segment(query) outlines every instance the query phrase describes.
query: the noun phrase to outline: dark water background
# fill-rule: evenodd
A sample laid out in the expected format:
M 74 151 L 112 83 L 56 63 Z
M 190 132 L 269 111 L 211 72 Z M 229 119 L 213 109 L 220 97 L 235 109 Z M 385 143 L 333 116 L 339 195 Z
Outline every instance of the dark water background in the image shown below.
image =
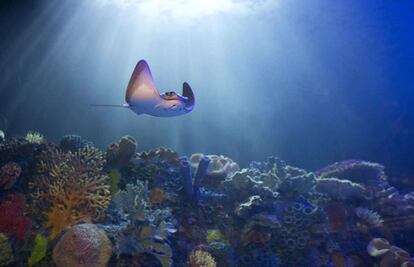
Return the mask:
M 369 160 L 384 164 L 389 174 L 400 177 L 414 177 L 414 81 L 414 2 L 410 0 L 392 1 L 365 0 L 335 1 L 309 0 L 280 1 L 274 8 L 243 16 L 227 14 L 195 19 L 187 22 L 141 17 L 132 10 L 111 6 L 97 6 L 91 1 L 40 1 L 2 0 L 0 4 L 0 114 L 8 120 L 6 133 L 10 135 L 23 134 L 30 130 L 39 131 L 49 139 L 56 141 L 63 135 L 70 133 L 78 134 L 103 147 L 127 133 L 138 139 L 140 150 L 166 145 L 184 155 L 199 152 L 227 155 L 245 166 L 250 160 L 262 160 L 271 155 L 280 156 L 292 165 L 314 170 L 336 161 L 353 158 Z M 126 110 L 91 108 L 90 103 L 118 104 L 123 102 L 125 88 L 135 63 L 142 58 L 147 59 L 160 90 L 180 90 L 182 81 L 188 81 L 195 91 L 197 103 L 194 111 L 186 116 L 168 119 L 137 116 Z

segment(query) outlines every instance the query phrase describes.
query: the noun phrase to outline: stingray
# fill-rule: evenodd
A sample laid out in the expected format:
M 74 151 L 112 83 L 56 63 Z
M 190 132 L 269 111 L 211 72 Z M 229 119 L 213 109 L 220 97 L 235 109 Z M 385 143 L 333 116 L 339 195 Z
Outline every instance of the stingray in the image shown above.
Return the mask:
M 182 95 L 172 91 L 167 92 L 160 94 L 155 85 L 149 66 L 145 60 L 140 60 L 136 65 L 128 84 L 125 98 L 126 104 L 122 105 L 94 105 L 99 106 L 122 107 L 131 109 L 133 111 L 138 115 L 145 114 L 158 117 L 171 117 L 185 114 L 193 110 L 195 103 L 195 98 L 192 90 L 190 86 L 187 82 L 183 83 Z

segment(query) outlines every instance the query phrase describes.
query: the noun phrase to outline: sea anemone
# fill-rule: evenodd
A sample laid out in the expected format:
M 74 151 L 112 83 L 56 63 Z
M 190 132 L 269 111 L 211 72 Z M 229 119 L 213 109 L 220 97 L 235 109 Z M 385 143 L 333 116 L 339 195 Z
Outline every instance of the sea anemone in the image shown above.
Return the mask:
M 381 227 L 384 221 L 378 213 L 367 208 L 362 208 L 360 207 L 356 209 L 356 215 L 360 218 L 361 222 L 368 226 L 373 227 Z

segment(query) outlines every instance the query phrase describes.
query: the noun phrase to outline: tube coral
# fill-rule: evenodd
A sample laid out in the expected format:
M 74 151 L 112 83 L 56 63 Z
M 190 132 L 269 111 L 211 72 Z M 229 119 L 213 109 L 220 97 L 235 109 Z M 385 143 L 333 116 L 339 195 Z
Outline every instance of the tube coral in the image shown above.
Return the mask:
M 102 172 L 102 168 L 105 162 L 100 151 L 89 147 L 85 147 L 77 152 L 64 152 L 57 150 L 46 151 L 42 153 L 40 163 L 38 166 L 38 175 L 34 183 L 30 185 L 34 191 L 32 196 L 36 205 L 40 207 L 44 204 L 48 205 L 49 209 L 44 214 L 47 220 L 46 228 L 50 228 L 50 239 L 54 239 L 61 231 L 81 221 L 92 222 L 100 218 L 101 212 L 108 207 L 110 200 L 110 189 L 108 176 Z

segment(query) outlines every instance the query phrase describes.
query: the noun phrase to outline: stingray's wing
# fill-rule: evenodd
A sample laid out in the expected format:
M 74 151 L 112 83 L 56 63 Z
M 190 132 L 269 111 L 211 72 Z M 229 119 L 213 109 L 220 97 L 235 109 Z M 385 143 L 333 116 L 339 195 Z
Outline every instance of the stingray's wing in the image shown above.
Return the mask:
M 195 104 L 195 97 L 193 92 L 191 88 L 187 82 L 184 82 L 183 85 L 183 91 L 182 95 L 187 98 L 186 104 L 185 105 L 185 109 L 188 110 L 192 110 Z
M 160 99 L 159 93 L 155 86 L 152 76 L 151 72 L 147 63 L 145 60 L 140 60 L 137 64 L 131 77 L 126 91 L 126 95 L 125 99 L 128 104 L 155 99 Z

